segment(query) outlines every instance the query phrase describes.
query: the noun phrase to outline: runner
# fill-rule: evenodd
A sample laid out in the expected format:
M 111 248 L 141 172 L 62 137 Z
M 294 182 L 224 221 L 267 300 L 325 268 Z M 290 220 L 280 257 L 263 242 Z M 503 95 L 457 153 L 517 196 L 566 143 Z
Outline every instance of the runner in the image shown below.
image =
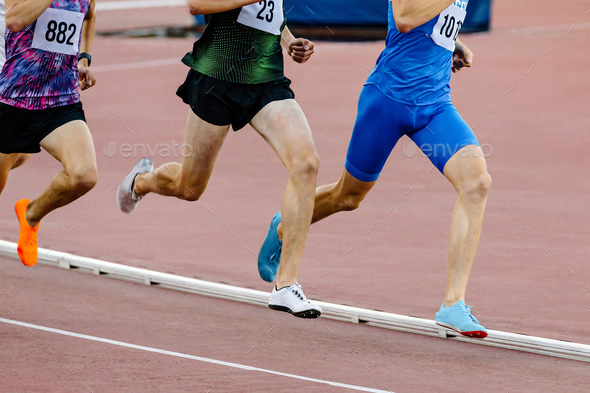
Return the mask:
M 319 163 L 309 126 L 289 87 L 291 82 L 283 73 L 282 45 L 293 60 L 304 64 L 313 53 L 314 44 L 308 40 L 294 37 L 285 26 L 285 14 L 282 0 L 189 0 L 191 14 L 205 14 L 207 25 L 202 37 L 194 44 L 193 50 L 183 58 L 183 63 L 191 68 L 184 84 L 179 87 L 177 94 L 190 108 L 187 121 L 185 142 L 190 148 L 181 164 L 174 162 L 165 164 L 154 170 L 151 160 L 144 158 L 139 161 L 118 188 L 117 201 L 119 208 L 126 213 L 132 212 L 141 198 L 150 192 L 195 202 L 205 190 L 216 160 L 230 126 L 237 131 L 249 123 L 273 148 L 289 172 L 290 177 L 283 201 L 284 232 L 283 263 L 278 273 L 278 281 L 270 296 L 269 307 L 303 318 L 316 318 L 322 313 L 319 306 L 309 302 L 297 281 L 303 250 L 310 224 Z
M 451 73 L 471 65 L 473 55 L 468 48 L 456 39 L 466 13 L 467 1 L 457 0 L 393 0 L 389 5 L 389 29 L 386 45 L 364 87 L 359 100 L 358 113 L 342 176 L 336 183 L 319 187 L 316 192 L 312 223 L 338 212 L 356 209 L 375 184 L 388 157 L 398 140 L 407 134 L 422 150 L 459 193 L 451 224 L 447 287 L 444 302 L 436 316 L 436 323 L 467 336 L 481 338 L 487 337 L 487 331 L 472 314 L 470 308 L 464 302 L 467 283 L 480 235 L 484 211 L 491 180 L 479 143 L 469 127 L 460 116 L 451 102 L 449 85 Z M 280 214 L 276 214 L 259 254 L 259 270 L 264 281 L 272 281 L 275 277 L 266 273 L 276 271 L 281 259 L 281 240 L 284 232 Z
M 6 60 L 0 76 L 0 150 L 1 184 L 3 188 L 9 170 L 21 164 L 29 157 L 17 153 L 31 154 L 40 152 L 40 146 L 62 163 L 65 169 L 53 178 L 49 187 L 41 196 L 32 202 L 27 199 L 18 200 L 15 209 L 20 226 L 18 253 L 21 260 L 28 267 L 37 263 L 37 234 L 40 220 L 51 211 L 70 203 L 92 189 L 96 182 L 96 159 L 92 138 L 86 124 L 78 89 L 83 90 L 94 85 L 95 79 L 89 69 L 91 57 L 88 53 L 91 47 L 94 34 L 94 0 L 6 0 L 6 20 L 7 28 L 5 42 Z
M 8 176 L 9 171 L 23 164 L 31 155 L 15 153 L 7 155 L 0 153 L 0 194 L 1 194 L 5 186 Z M 5 51 L 5 7 L 4 0 L 0 0 L 0 70 L 1 70 L 6 60 Z

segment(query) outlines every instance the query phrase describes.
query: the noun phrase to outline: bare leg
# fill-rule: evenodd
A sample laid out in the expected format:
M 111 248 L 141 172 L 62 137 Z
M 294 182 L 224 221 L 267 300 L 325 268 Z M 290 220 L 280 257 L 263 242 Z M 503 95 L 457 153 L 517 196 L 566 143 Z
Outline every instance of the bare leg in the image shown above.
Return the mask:
M 446 307 L 454 306 L 459 300 L 464 300 L 467 283 L 479 241 L 488 192 L 491 185 L 491 178 L 487 171 L 487 166 L 479 146 L 467 146 L 451 158 L 447 163 L 444 169 L 444 174 L 457 190 L 458 194 L 458 199 L 453 213 L 449 245 L 449 254 L 447 288 L 444 302 Z
M 316 190 L 312 220 L 312 224 L 340 211 L 350 211 L 358 208 L 361 202 L 376 183 L 376 181 L 372 182 L 364 182 L 354 178 L 345 168 L 338 182 L 318 187 Z M 280 240 L 283 236 L 283 227 L 281 222 L 276 230 Z
M 293 99 L 272 102 L 266 106 L 252 119 L 251 124 L 263 137 L 275 151 L 289 172 L 290 178 L 285 192 L 281 210 L 284 235 L 281 262 L 278 273 L 277 288 L 293 285 L 297 280 L 301 260 L 305 243 L 312 217 L 315 190 L 319 165 L 319 159 L 316 153 L 310 129 L 306 119 L 298 104 Z
M 35 227 L 41 219 L 51 211 L 70 203 L 86 193 L 96 185 L 97 177 L 96 160 L 94 147 L 91 135 L 86 124 L 82 121 L 76 120 L 68 123 L 58 128 L 42 140 L 40 144 L 45 150 L 62 163 L 64 170 L 54 177 L 48 189 L 38 198 L 28 205 L 26 219 L 31 227 Z
M 205 190 L 213 170 L 214 165 L 229 129 L 229 125 L 225 126 L 215 126 L 201 119 L 191 111 L 188 116 L 184 143 L 192 147 L 192 154 L 184 158 L 182 165 L 175 162 L 165 164 L 153 171 L 141 174 L 136 177 L 134 188 L 136 194 L 140 196 L 152 192 L 160 195 L 171 196 L 190 201 L 196 201 Z
M 4 154 L 0 153 L 0 194 L 1 194 L 6 184 L 10 170 L 15 168 L 25 163 L 20 159 L 21 153 Z M 28 158 L 28 155 L 23 155 L 23 156 Z M 26 158 L 24 159 L 26 162 Z

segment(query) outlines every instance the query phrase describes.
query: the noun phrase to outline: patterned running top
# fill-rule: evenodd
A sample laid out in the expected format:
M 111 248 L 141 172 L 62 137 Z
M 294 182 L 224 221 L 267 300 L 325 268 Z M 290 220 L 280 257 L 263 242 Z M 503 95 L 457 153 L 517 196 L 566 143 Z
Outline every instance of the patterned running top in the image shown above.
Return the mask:
M 17 33 L 13 33 L 7 29 L 5 41 L 6 60 L 0 75 L 0 102 L 23 109 L 40 110 L 72 104 L 80 102 L 77 53 L 79 53 L 82 24 L 90 5 L 90 0 L 55 0 L 49 8 L 33 23 Z
M 193 45 L 193 51 L 188 53 L 182 60 L 184 64 L 205 75 L 232 83 L 249 84 L 267 83 L 284 77 L 282 48 L 280 42 L 281 34 L 285 25 L 285 18 L 283 0 L 263 0 L 256 3 L 236 9 L 206 16 L 207 26 L 202 37 Z

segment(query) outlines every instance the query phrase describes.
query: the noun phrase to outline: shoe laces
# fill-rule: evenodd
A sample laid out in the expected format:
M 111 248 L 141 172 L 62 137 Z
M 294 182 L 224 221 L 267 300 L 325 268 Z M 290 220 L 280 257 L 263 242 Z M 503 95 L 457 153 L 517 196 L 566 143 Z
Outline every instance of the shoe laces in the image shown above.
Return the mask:
M 465 305 L 461 305 L 460 307 L 461 309 L 467 316 L 469 318 L 473 321 L 478 324 L 480 324 L 480 323 L 477 319 L 472 313 L 471 310 L 471 306 Z
M 301 285 L 297 283 L 294 283 L 293 285 L 289 287 L 290 291 L 298 297 L 301 301 L 310 303 L 309 302 L 306 297 L 305 294 L 302 289 Z

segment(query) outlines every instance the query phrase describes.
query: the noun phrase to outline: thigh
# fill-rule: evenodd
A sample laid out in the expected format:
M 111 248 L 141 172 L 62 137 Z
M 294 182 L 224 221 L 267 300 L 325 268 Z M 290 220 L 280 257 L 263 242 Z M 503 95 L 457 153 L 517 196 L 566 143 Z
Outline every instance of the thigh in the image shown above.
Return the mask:
M 393 148 L 404 133 L 402 119 L 412 114 L 403 105 L 393 101 L 385 96 L 374 85 L 365 85 L 359 99 L 357 117 L 347 153 L 345 168 L 351 175 L 363 182 L 372 182 L 377 180 Z
M 73 120 L 55 129 L 51 133 L 41 140 L 40 145 L 42 147 L 55 158 L 60 161 L 67 171 L 83 172 L 87 170 L 96 169 L 96 158 L 94 146 L 91 134 L 86 123 L 81 120 Z
M 408 135 L 431 161 L 438 169 L 443 174 L 445 166 L 450 159 L 452 157 L 464 147 L 471 145 L 479 146 L 479 142 L 468 125 L 461 117 L 452 103 L 449 102 L 421 108 L 417 118 L 424 118 L 425 126 L 417 131 Z
M 458 192 L 468 189 L 470 184 L 485 184 L 486 177 L 489 183 L 489 175 L 487 171 L 487 164 L 479 145 L 472 144 L 462 148 L 451 157 L 445 165 L 443 174 L 453 185 Z
M 309 154 L 315 154 L 315 147 L 310 128 L 304 114 L 300 107 L 294 99 L 287 99 L 271 102 L 262 108 L 254 117 L 250 122 L 252 126 L 269 144 L 275 151 L 285 166 L 290 169 L 292 165 L 298 158 L 307 156 Z
M 197 116 L 194 112 L 190 111 L 187 118 L 185 140 L 180 152 L 183 158 L 181 181 L 183 186 L 187 186 L 192 190 L 205 185 L 210 177 L 217 157 L 229 130 L 229 125 L 220 126 L 209 123 Z

